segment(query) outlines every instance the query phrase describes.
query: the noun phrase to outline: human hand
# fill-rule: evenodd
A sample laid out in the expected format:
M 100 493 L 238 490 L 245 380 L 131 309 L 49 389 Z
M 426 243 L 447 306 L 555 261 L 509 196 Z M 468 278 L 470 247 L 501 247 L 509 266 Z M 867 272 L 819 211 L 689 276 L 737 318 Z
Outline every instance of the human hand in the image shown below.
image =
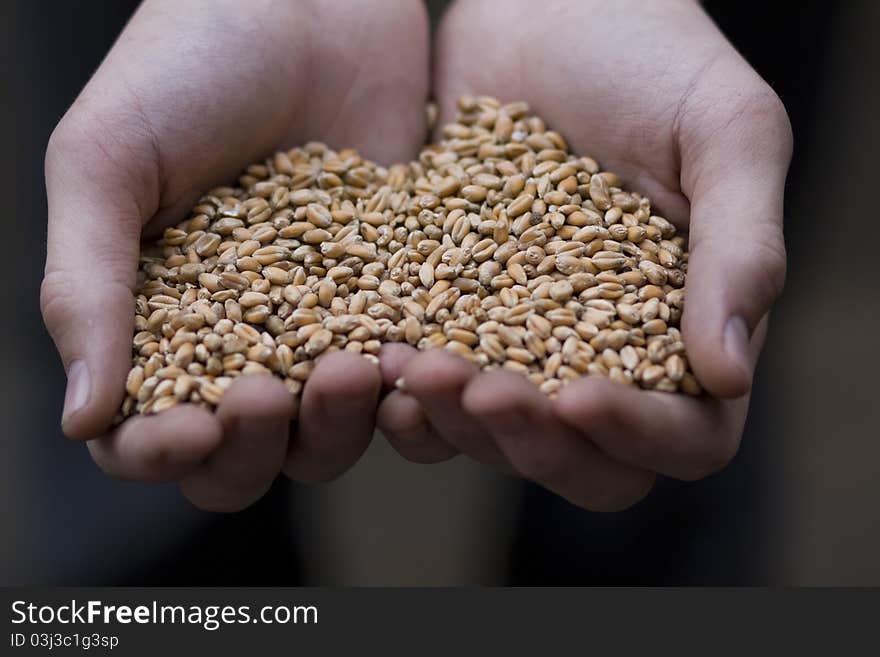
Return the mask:
M 648 195 L 659 212 L 690 233 L 690 255 L 683 331 L 692 368 L 712 397 L 693 398 L 626 387 L 591 376 L 568 384 L 553 402 L 520 376 L 507 372 L 480 374 L 470 365 L 439 350 L 420 354 L 402 345 L 386 346 L 380 362 L 387 384 L 403 376 L 407 392 L 393 391 L 380 406 L 377 422 L 404 457 L 419 461 L 440 461 L 459 452 L 540 483 L 578 505 L 593 510 L 623 509 L 649 492 L 657 473 L 688 480 L 701 478 L 725 466 L 738 450 L 756 360 L 765 336 L 767 315 L 784 282 L 785 261 L 782 225 L 783 190 L 793 140 L 781 101 L 729 44 L 693 0 L 599 2 L 554 0 L 537 5 L 525 0 L 501 4 L 485 0 L 460 0 L 448 11 L 438 34 L 433 87 L 441 105 L 441 120 L 452 118 L 456 97 L 468 93 L 490 94 L 504 101 L 523 100 L 568 140 L 574 152 L 590 155 L 622 176 L 628 188 Z
M 427 18 L 418 1 L 371 0 L 353 11 L 318 2 L 197 2 L 184 5 L 167 0 L 147 0 L 138 10 L 94 76 L 52 134 L 45 160 L 49 215 L 47 267 L 41 293 L 43 315 L 69 375 L 62 426 L 69 437 L 86 440 L 95 461 L 112 476 L 147 481 L 177 481 L 193 504 L 211 510 L 238 510 L 260 498 L 281 470 L 299 481 L 325 480 L 341 474 L 359 458 L 371 438 L 380 384 L 378 368 L 359 356 L 340 352 L 323 357 L 302 393 L 294 435 L 288 437 L 290 422 L 297 414 L 296 401 L 281 382 L 268 376 L 241 377 L 224 396 L 216 414 L 187 404 L 155 416 L 134 418 L 106 434 L 123 398 L 125 377 L 131 365 L 133 297 L 141 234 L 154 235 L 182 218 L 204 190 L 233 178 L 243 166 L 276 150 L 316 139 L 341 147 L 357 146 L 365 156 L 387 163 L 413 158 L 423 140 L 428 68 Z

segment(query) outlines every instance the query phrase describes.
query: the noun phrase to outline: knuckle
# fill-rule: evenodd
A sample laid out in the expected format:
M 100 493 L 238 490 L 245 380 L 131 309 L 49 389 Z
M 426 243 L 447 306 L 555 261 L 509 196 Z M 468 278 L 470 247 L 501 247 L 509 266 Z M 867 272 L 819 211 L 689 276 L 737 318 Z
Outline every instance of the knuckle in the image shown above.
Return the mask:
M 105 107 L 81 98 L 77 100 L 54 128 L 47 143 L 44 165 L 47 178 L 51 178 L 57 170 L 75 161 L 78 165 L 86 161 L 90 168 L 97 168 L 115 177 L 142 175 L 146 168 L 158 162 L 158 144 L 155 133 L 142 114 L 135 109 L 122 104 L 117 107 Z
M 61 271 L 47 272 L 41 283 L 40 290 L 40 309 L 45 324 L 51 335 L 55 336 L 57 332 L 66 324 L 71 308 L 69 280 L 68 281 Z
M 761 115 L 768 119 L 768 124 L 775 128 L 779 133 L 779 138 L 787 143 L 793 142 L 793 134 L 790 119 L 784 103 L 775 91 L 764 82 L 761 90 L 755 94 L 755 100 Z
M 752 73 L 752 79 L 731 92 L 719 94 L 716 85 L 689 99 L 685 114 L 690 117 L 686 123 L 698 156 L 707 153 L 719 135 L 724 135 L 734 148 L 740 151 L 739 155 L 748 155 L 751 161 L 765 161 L 778 166 L 787 166 L 791 158 L 793 143 L 791 123 L 782 100 L 770 86 L 756 75 Z
M 767 119 L 778 127 L 789 124 L 787 111 L 780 97 L 767 83 L 761 81 L 742 96 L 742 111 L 746 116 L 763 118 Z
M 47 160 L 61 157 L 76 150 L 77 146 L 86 141 L 91 130 L 86 130 L 92 121 L 74 106 L 62 117 L 51 132 L 47 146 Z
M 106 280 L 97 285 L 92 281 L 85 281 L 74 272 L 56 265 L 48 266 L 40 287 L 39 306 L 44 325 L 57 346 L 61 348 L 68 339 L 78 343 L 86 334 L 82 331 L 83 323 L 89 321 L 91 312 L 100 302 L 112 307 L 121 314 L 112 313 L 113 318 L 120 316 L 130 317 L 122 314 L 122 308 L 133 308 L 134 300 L 133 295 L 135 272 L 133 266 L 126 277 L 131 280 L 118 281 Z M 96 261 L 101 262 L 109 269 L 113 268 L 115 260 L 121 256 L 117 253 L 103 257 L 97 257 Z M 115 324 L 106 324 L 115 330 Z M 68 346 L 76 346 L 72 342 Z M 131 321 L 126 319 L 116 321 Z
M 787 267 L 786 249 L 781 235 L 777 237 L 768 237 L 752 244 L 752 264 L 755 282 L 764 306 L 762 313 L 779 298 L 785 286 Z
M 753 88 L 742 93 L 734 100 L 728 112 L 732 111 L 736 125 L 747 143 L 756 149 L 757 154 L 787 162 L 790 160 L 793 146 L 793 133 L 789 117 L 782 100 L 766 82 L 759 81 Z
M 47 145 L 46 156 L 46 173 L 51 173 L 53 165 L 62 164 L 69 159 L 79 157 L 84 151 L 95 147 L 103 149 L 111 143 L 113 131 L 108 131 L 106 126 L 102 126 L 98 118 L 90 112 L 78 109 L 74 105 L 61 119 L 52 132 Z

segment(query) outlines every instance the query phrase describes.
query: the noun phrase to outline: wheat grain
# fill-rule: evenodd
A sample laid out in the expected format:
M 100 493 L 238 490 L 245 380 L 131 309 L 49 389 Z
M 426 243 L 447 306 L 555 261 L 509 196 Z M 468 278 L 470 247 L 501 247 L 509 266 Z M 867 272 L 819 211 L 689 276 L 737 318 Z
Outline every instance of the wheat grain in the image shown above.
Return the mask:
M 386 168 L 364 159 L 354 150 L 335 151 L 320 143 L 308 143 L 247 167 L 236 186 L 214 188 L 200 199 L 185 222 L 166 230 L 161 241 L 142 252 L 132 345 L 133 365 L 126 381 L 122 415 L 157 412 L 186 401 L 212 407 L 237 377 L 266 371 L 282 378 L 290 391 L 298 395 L 322 354 L 344 349 L 374 361 L 383 343 L 401 341 L 422 349 L 444 347 L 486 369 L 501 367 L 523 373 L 544 392 L 555 395 L 565 383 L 584 374 L 606 376 L 623 384 L 696 395 L 702 391 L 689 367 L 679 329 L 688 259 L 686 244 L 671 222 L 653 213 L 648 198 L 622 189 L 620 176 L 600 169 L 594 159 L 571 154 L 564 139 L 527 111 L 525 103 L 502 104 L 488 97 L 460 98 L 458 120 L 444 128 L 442 141 L 425 147 L 416 161 Z

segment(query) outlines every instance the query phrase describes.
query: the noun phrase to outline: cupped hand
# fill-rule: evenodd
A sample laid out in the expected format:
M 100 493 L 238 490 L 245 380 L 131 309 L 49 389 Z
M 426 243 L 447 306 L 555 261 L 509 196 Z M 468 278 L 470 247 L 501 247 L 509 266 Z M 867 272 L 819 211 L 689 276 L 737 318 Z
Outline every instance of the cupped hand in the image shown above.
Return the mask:
M 155 416 L 133 418 L 108 434 L 110 424 L 123 399 L 126 374 L 130 368 L 134 289 L 141 234 L 154 235 L 182 218 L 205 189 L 232 180 L 242 167 L 277 150 L 316 139 L 337 147 L 357 147 L 366 156 L 385 164 L 414 157 L 423 139 L 428 70 L 427 18 L 416 1 L 371 0 L 353 11 L 328 3 L 222 2 L 175 3 L 169 0 L 147 0 L 139 9 L 93 77 L 52 134 L 45 159 L 49 218 L 47 265 L 40 297 L 45 320 L 69 375 L 62 425 L 69 437 L 87 440 L 96 463 L 115 476 L 147 481 L 178 481 L 194 504 L 212 510 L 239 510 L 262 496 L 281 469 L 297 480 L 314 481 L 335 477 L 356 462 L 371 438 L 380 384 L 379 368 L 352 354 L 332 354 L 322 358 L 304 390 L 299 405 L 281 382 L 265 376 L 240 377 L 224 396 L 216 414 L 187 404 Z M 289 436 L 290 422 L 299 412 L 293 435 Z
M 623 509 L 648 493 L 657 473 L 687 480 L 703 477 L 725 466 L 738 450 L 755 364 L 765 336 L 767 315 L 784 282 L 785 255 L 782 231 L 783 190 L 793 142 L 787 116 L 777 96 L 743 60 L 693 0 L 597 2 L 572 0 L 496 3 L 489 0 L 460 0 L 447 12 L 436 41 L 434 87 L 444 120 L 453 117 L 456 98 L 463 94 L 489 94 L 503 101 L 524 100 L 552 127 L 567 138 L 574 152 L 594 156 L 604 167 L 621 175 L 627 188 L 650 196 L 654 207 L 689 234 L 690 255 L 683 332 L 691 366 L 709 394 L 700 398 L 637 390 L 595 376 L 575 380 L 552 401 L 518 375 L 501 372 L 482 374 L 465 362 L 443 353 L 423 353 L 396 344 L 385 349 L 381 364 L 386 385 L 403 376 L 406 390 L 391 393 L 379 407 L 378 422 L 402 455 L 417 461 L 439 461 L 460 452 L 533 480 L 584 508 L 598 510 Z

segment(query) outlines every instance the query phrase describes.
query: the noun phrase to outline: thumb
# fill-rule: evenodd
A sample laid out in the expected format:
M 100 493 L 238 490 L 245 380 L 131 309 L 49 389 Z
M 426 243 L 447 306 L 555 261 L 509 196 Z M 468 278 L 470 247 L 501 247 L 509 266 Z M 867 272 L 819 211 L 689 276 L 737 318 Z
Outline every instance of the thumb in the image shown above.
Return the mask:
M 742 396 L 750 387 L 757 353 L 750 345 L 752 333 L 780 294 L 784 283 L 786 264 L 783 230 L 783 201 L 785 180 L 791 153 L 790 127 L 784 110 L 775 95 L 762 97 L 707 140 L 700 140 L 702 145 L 696 157 L 683 147 L 683 187 L 691 200 L 690 251 L 683 331 L 695 374 L 711 394 L 725 398 Z
M 87 439 L 96 437 L 107 429 L 123 400 L 126 375 L 131 366 L 131 341 L 133 322 L 133 288 L 135 283 L 142 215 L 134 196 L 126 193 L 125 175 L 106 151 L 90 141 L 59 128 L 53 135 L 46 156 L 46 177 L 48 208 L 48 245 L 45 275 L 41 288 L 41 307 L 45 323 L 60 353 L 68 378 L 62 420 L 63 431 L 72 438 Z

